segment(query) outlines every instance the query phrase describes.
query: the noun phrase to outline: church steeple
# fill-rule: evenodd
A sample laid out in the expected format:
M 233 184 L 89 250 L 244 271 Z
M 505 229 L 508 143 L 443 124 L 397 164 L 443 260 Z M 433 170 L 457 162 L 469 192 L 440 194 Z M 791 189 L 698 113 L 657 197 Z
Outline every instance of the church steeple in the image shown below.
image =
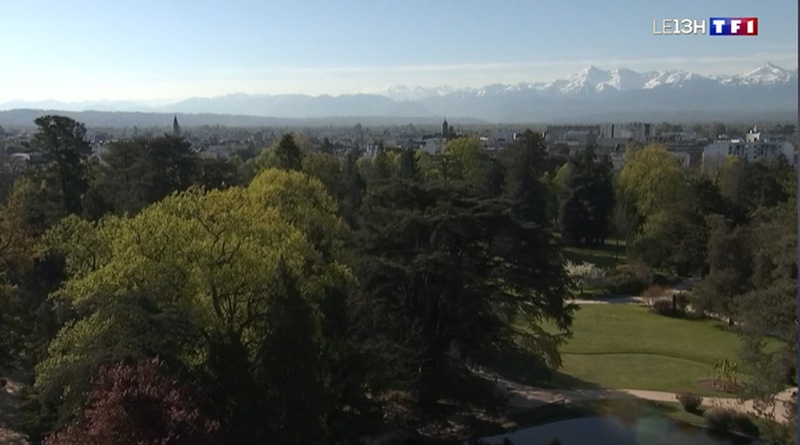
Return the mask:
M 449 126 L 447 121 L 446 118 L 445 118 L 442 125 L 442 138 L 446 140 L 449 136 Z
M 181 131 L 180 126 L 177 119 L 177 115 L 174 116 L 173 125 L 173 135 L 177 137 L 181 135 Z

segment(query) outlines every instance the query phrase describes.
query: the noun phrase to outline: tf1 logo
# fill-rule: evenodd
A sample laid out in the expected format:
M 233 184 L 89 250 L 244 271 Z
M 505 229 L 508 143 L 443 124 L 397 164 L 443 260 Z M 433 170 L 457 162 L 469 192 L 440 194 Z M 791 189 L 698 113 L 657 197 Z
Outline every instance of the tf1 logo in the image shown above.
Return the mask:
M 653 35 L 700 35 L 723 36 L 758 36 L 758 18 L 754 17 L 738 18 L 715 17 L 708 20 L 682 19 L 666 19 L 659 21 L 653 20 Z
M 758 19 L 754 17 L 749 18 L 710 18 L 710 35 L 715 36 L 715 35 L 726 36 L 732 35 L 741 36 L 758 36 Z

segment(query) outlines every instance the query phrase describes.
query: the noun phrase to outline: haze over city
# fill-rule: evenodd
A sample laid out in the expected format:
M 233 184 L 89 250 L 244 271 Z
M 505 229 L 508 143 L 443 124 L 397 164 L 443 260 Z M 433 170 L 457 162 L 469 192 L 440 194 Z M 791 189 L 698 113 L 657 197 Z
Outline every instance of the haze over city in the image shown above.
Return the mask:
M 252 94 L 325 94 L 378 93 L 396 85 L 474 87 L 496 83 L 541 82 L 567 77 L 590 64 L 604 69 L 627 68 L 639 71 L 681 69 L 707 75 L 742 73 L 769 62 L 791 70 L 797 67 L 797 3 L 785 2 L 779 8 L 747 1 L 700 3 L 685 1 L 660 2 L 624 0 L 605 2 L 603 8 L 587 8 L 581 2 L 475 1 L 311 1 L 298 4 L 289 1 L 179 2 L 140 1 L 123 4 L 87 0 L 66 2 L 48 1 L 6 3 L 0 19 L 0 56 L 6 69 L 0 70 L 0 84 L 13 87 L 0 89 L 0 102 L 53 100 L 66 101 L 116 100 L 166 103 L 192 97 L 209 97 L 242 92 Z M 760 23 L 758 38 L 713 38 L 706 36 L 652 36 L 652 21 L 667 18 L 706 18 L 713 16 L 758 16 Z

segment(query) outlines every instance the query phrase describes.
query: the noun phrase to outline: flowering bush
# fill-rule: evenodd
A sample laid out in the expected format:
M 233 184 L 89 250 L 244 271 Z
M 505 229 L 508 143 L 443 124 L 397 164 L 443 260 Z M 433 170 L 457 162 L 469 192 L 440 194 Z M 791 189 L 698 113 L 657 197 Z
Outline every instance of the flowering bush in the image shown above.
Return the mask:
M 211 445 L 219 443 L 219 424 L 205 417 L 197 407 L 197 397 L 192 388 L 181 383 L 177 378 L 166 373 L 162 362 L 156 358 L 130 365 L 121 363 L 102 367 L 93 382 L 88 404 L 82 421 L 69 426 L 45 439 L 44 445 Z

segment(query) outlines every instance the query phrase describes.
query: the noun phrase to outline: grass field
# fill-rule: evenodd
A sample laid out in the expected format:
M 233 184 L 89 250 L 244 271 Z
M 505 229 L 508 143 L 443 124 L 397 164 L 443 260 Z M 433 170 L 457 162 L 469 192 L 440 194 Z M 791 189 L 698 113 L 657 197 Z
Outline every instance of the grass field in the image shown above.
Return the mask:
M 633 305 L 582 305 L 577 313 L 573 327 L 573 338 L 560 348 L 563 360 L 562 376 L 558 380 L 569 386 L 640 389 L 675 392 L 690 391 L 703 395 L 725 395 L 705 389 L 698 385 L 699 381 L 712 378 L 712 367 L 717 360 L 726 359 L 737 361 L 740 344 L 739 335 L 730 331 L 724 323 L 713 320 L 678 319 L 652 314 L 647 308 Z

